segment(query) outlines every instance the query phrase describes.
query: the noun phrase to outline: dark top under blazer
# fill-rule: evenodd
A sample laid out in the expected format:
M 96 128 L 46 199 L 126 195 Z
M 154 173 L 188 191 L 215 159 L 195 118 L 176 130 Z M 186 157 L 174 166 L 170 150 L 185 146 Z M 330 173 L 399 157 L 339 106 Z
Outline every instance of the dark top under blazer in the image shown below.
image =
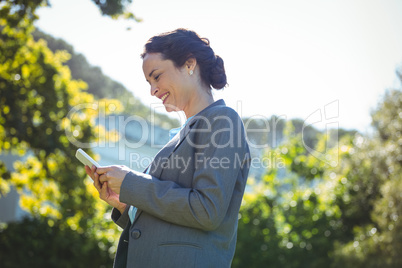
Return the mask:
M 112 220 L 124 229 L 119 242 L 114 267 L 230 267 L 234 255 L 237 235 L 238 214 L 246 184 L 249 169 L 250 155 L 243 124 L 237 112 L 226 106 L 224 100 L 218 100 L 193 117 L 181 131 L 158 152 L 150 166 L 149 174 L 135 174 L 131 172 L 126 175 L 121 186 L 120 201 L 138 208 L 133 224 L 130 224 L 127 207 L 122 215 L 116 208 L 112 212 Z

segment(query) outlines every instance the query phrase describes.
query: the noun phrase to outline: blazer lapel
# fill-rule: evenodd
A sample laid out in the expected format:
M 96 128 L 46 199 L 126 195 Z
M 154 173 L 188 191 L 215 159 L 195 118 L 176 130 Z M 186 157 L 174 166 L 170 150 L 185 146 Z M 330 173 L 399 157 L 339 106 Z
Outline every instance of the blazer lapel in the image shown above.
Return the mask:
M 149 167 L 149 174 L 155 177 L 159 178 L 163 170 L 163 163 L 167 161 L 168 159 L 189 133 L 191 127 L 195 122 L 195 120 L 190 120 L 186 126 L 171 140 L 159 151 L 152 162 L 144 171 L 145 173 Z M 134 219 L 133 224 L 134 224 L 141 214 L 142 210 L 138 209 Z
M 163 170 L 163 163 L 165 163 L 172 154 L 184 140 L 197 120 L 197 116 L 201 115 L 204 111 L 212 107 L 220 105 L 221 106 L 226 106 L 224 100 L 219 100 L 214 103 L 202 111 L 197 115 L 192 118 L 180 132 L 161 149 L 157 154 L 152 162 L 149 166 L 149 174 L 157 178 L 159 178 Z M 133 225 L 139 217 L 143 210 L 138 209 L 134 220 Z M 145 168 L 144 172 L 147 170 Z
M 186 137 L 197 120 L 197 117 L 202 116 L 203 113 L 209 109 L 216 106 L 227 106 L 223 100 L 219 100 L 209 106 L 193 117 L 179 133 L 162 148 L 155 157 L 150 166 L 150 170 L 149 174 L 159 178 L 163 170 L 163 163 L 166 162 L 171 155 L 178 147 L 183 141 Z
M 159 151 L 150 165 L 150 169 L 149 174 L 155 177 L 159 178 L 163 170 L 164 163 L 168 161 L 169 158 L 182 142 L 191 130 L 191 126 L 195 123 L 195 120 L 190 120 L 186 126 L 171 140 Z

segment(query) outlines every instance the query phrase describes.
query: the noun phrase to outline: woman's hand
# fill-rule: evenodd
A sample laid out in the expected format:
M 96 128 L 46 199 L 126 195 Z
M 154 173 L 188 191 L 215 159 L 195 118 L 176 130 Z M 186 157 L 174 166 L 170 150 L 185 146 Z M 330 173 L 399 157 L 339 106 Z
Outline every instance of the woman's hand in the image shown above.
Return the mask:
M 124 166 L 109 166 L 107 167 L 101 167 L 96 169 L 96 173 L 99 174 L 99 180 L 101 184 L 106 183 L 107 183 L 108 187 L 112 189 L 115 193 L 120 194 L 120 188 L 126 174 L 130 172 L 131 171 L 128 167 Z
M 108 182 L 101 183 L 99 179 L 100 176 L 97 171 L 97 169 L 93 164 L 92 168 L 89 168 L 89 166 L 85 166 L 86 173 L 90 176 L 94 183 L 93 182 L 94 187 L 98 190 L 100 197 L 100 199 L 119 210 L 122 214 L 123 213 L 127 205 L 119 201 L 119 196 L 120 195 L 115 192 L 109 187 L 108 186 Z

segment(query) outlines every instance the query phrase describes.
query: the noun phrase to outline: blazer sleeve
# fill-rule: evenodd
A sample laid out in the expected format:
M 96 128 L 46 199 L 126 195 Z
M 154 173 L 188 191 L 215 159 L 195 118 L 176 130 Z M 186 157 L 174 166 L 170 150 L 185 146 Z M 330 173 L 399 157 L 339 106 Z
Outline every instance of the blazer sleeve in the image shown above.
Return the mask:
M 129 220 L 128 211 L 130 207 L 131 206 L 127 205 L 125 210 L 122 215 L 121 213 L 118 209 L 114 208 L 113 207 L 111 217 L 114 222 L 120 227 L 124 229 L 127 224 Z
M 186 174 L 192 182 L 192 188 L 184 188 L 168 178 L 163 180 L 147 174 L 132 172 L 128 173 L 122 183 L 120 195 L 120 200 L 127 204 L 132 204 L 151 215 L 172 223 L 208 231 L 216 229 L 222 222 L 226 214 L 235 189 L 236 182 L 240 179 L 244 188 L 249 167 L 244 163 L 249 161 L 249 151 L 242 122 L 240 118 L 235 111 L 228 108 L 228 113 L 214 119 L 209 120 L 211 131 L 201 131 L 190 136 L 195 149 L 191 156 L 196 171 L 191 174 Z M 247 168 L 247 172 L 242 171 Z M 224 162 L 216 163 L 223 160 Z

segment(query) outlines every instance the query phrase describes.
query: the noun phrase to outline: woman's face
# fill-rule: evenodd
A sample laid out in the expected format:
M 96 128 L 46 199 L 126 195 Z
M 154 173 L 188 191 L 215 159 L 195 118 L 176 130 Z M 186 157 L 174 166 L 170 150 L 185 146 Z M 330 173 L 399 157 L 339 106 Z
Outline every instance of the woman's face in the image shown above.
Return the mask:
M 146 80 L 151 86 L 151 95 L 157 97 L 162 100 L 166 110 L 169 112 L 174 111 L 187 111 L 192 92 L 192 82 L 190 78 L 189 71 L 190 67 L 185 64 L 184 67 L 176 68 L 172 60 L 163 60 L 161 53 L 147 53 L 143 60 L 143 70 Z

